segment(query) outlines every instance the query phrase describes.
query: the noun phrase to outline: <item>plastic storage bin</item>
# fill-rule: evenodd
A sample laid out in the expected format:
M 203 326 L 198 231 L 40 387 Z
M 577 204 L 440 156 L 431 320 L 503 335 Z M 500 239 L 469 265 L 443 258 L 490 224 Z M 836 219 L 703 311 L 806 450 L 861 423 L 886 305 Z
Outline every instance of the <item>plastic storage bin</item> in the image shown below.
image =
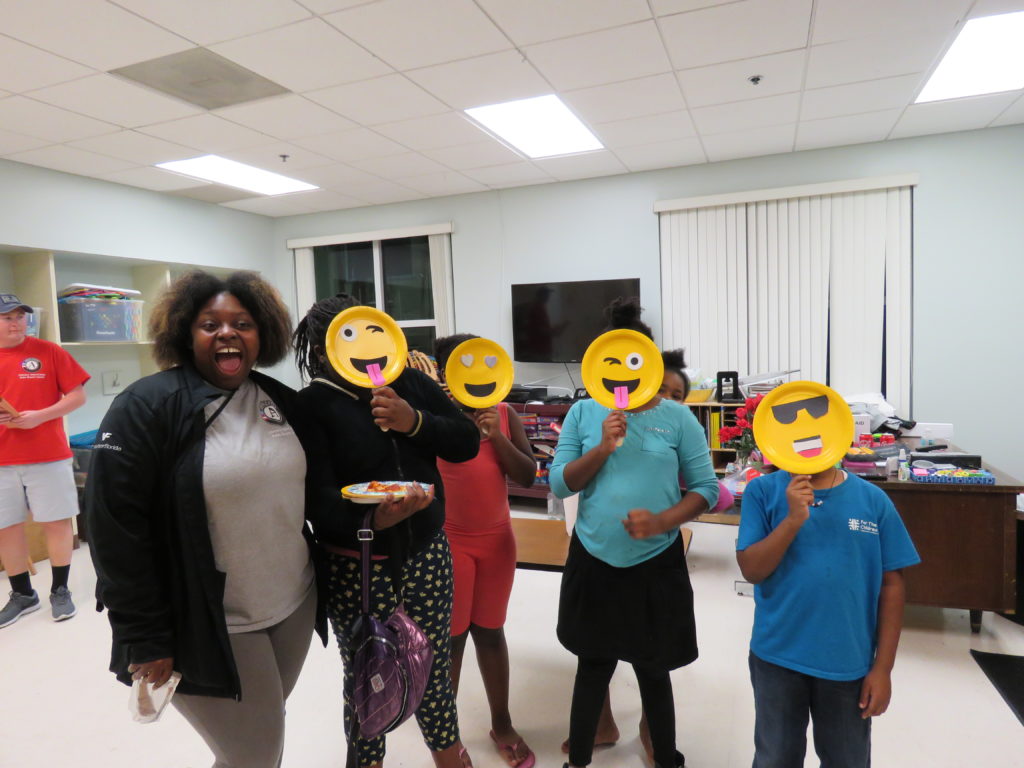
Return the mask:
M 134 342 L 140 339 L 143 300 L 77 299 L 73 298 L 59 301 L 59 317 L 62 342 L 87 341 Z

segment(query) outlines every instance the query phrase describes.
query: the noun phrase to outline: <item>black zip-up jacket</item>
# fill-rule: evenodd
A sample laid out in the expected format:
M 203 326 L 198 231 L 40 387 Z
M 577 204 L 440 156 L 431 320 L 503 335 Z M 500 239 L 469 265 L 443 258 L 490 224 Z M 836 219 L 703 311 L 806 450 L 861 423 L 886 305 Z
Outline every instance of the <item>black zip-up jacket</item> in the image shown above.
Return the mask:
M 240 698 L 242 691 L 228 636 L 223 602 L 225 574 L 217 570 L 208 526 L 202 478 L 205 444 L 205 406 L 222 394 L 203 380 L 194 367 L 185 364 L 136 381 L 114 400 L 99 429 L 85 494 L 90 550 L 97 576 L 97 609 L 107 608 L 113 636 L 110 670 L 125 684 L 132 683 L 128 665 L 172 657 L 182 679 L 178 686 L 182 693 Z M 258 372 L 251 372 L 250 378 L 271 398 L 307 450 L 304 426 L 296 411 L 294 390 Z M 326 644 L 325 614 L 322 602 L 317 611 L 317 631 Z M 312 535 L 304 524 L 303 533 L 312 546 Z
M 343 500 L 339 490 L 349 484 L 370 481 L 414 480 L 435 485 L 435 499 L 430 505 L 412 516 L 408 524 L 377 531 L 373 543 L 374 554 L 397 555 L 415 553 L 430 543 L 444 525 L 444 489 L 436 464 L 437 456 L 451 462 L 467 461 L 478 454 L 480 437 L 478 428 L 447 396 L 433 380 L 418 370 L 407 368 L 390 386 L 419 413 L 417 427 L 409 434 L 392 431 L 384 432 L 374 423 L 369 404 L 371 393 L 366 389 L 316 380 L 298 393 L 298 401 L 310 424 L 311 453 L 327 459 L 326 465 L 318 465 L 321 502 L 310 506 L 310 518 L 317 541 L 359 551 L 356 534 L 369 507 Z M 412 541 L 396 542 L 410 532 Z

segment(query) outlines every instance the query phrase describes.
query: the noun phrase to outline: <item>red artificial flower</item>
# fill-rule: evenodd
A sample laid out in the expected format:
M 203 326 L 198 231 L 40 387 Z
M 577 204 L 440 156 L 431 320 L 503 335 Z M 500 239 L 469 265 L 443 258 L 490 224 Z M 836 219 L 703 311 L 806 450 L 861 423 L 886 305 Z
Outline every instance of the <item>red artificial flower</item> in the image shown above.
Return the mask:
M 743 419 L 747 417 L 748 413 L 748 409 L 745 407 L 741 407 L 736 410 L 735 414 L 738 419 Z

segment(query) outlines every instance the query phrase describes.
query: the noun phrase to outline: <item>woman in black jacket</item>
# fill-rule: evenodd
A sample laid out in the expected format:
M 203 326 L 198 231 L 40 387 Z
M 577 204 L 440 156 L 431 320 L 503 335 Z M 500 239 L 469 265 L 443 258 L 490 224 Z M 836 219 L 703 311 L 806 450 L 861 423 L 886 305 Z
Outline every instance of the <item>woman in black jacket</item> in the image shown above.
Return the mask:
M 452 588 L 451 557 L 444 531 L 444 491 L 436 464 L 437 457 L 456 463 L 474 458 L 479 448 L 479 430 L 426 374 L 407 367 L 391 385 L 371 390 L 355 386 L 342 379 L 327 362 L 325 336 L 334 315 L 356 303 L 352 298 L 343 294 L 314 304 L 294 334 L 299 367 L 312 383 L 298 394 L 300 406 L 310 417 L 312 446 L 330 464 L 318 483 L 326 503 L 314 505 L 310 517 L 318 544 L 324 549 L 326 579 L 321 585 L 345 665 L 345 733 L 352 731 L 351 681 L 352 627 L 360 612 L 359 544 L 355 532 L 362 527 L 366 507 L 340 499 L 339 489 L 354 482 L 412 480 L 433 485 L 434 494 L 410 493 L 403 504 L 378 505 L 374 517 L 371 611 L 382 621 L 392 613 L 401 594 L 406 612 L 430 639 L 434 655 L 429 681 L 416 718 L 435 764 L 442 768 L 459 768 L 468 757 L 459 749 L 457 716 L 450 678 L 450 631 Z M 385 751 L 384 736 L 373 739 L 356 739 L 359 767 L 382 765 Z
M 196 270 L 177 279 L 154 308 L 149 324 L 155 359 L 165 370 L 135 382 L 116 398 L 102 422 L 87 483 L 86 508 L 99 604 L 106 607 L 114 638 L 110 668 L 126 685 L 136 678 L 160 688 L 175 671 L 182 675 L 173 702 L 215 753 L 215 768 L 277 768 L 283 752 L 284 705 L 304 662 L 318 610 L 306 506 L 306 458 L 303 429 L 295 418 L 295 391 L 251 368 L 276 363 L 288 353 L 289 315 L 274 288 L 253 273 L 237 272 L 224 279 Z M 317 622 L 325 640 L 325 621 Z

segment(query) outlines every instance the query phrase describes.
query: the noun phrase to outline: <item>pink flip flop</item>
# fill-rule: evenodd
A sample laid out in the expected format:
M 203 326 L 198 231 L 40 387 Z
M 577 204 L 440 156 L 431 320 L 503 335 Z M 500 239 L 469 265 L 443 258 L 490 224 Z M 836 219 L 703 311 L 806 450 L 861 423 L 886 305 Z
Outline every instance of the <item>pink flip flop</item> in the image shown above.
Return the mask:
M 501 743 L 492 729 L 489 734 L 497 749 L 507 764 L 513 768 L 533 768 L 536 761 L 535 754 L 530 748 L 525 745 L 524 741 L 521 737 L 513 744 Z M 527 755 L 516 762 L 517 756 L 520 746 L 526 749 Z

